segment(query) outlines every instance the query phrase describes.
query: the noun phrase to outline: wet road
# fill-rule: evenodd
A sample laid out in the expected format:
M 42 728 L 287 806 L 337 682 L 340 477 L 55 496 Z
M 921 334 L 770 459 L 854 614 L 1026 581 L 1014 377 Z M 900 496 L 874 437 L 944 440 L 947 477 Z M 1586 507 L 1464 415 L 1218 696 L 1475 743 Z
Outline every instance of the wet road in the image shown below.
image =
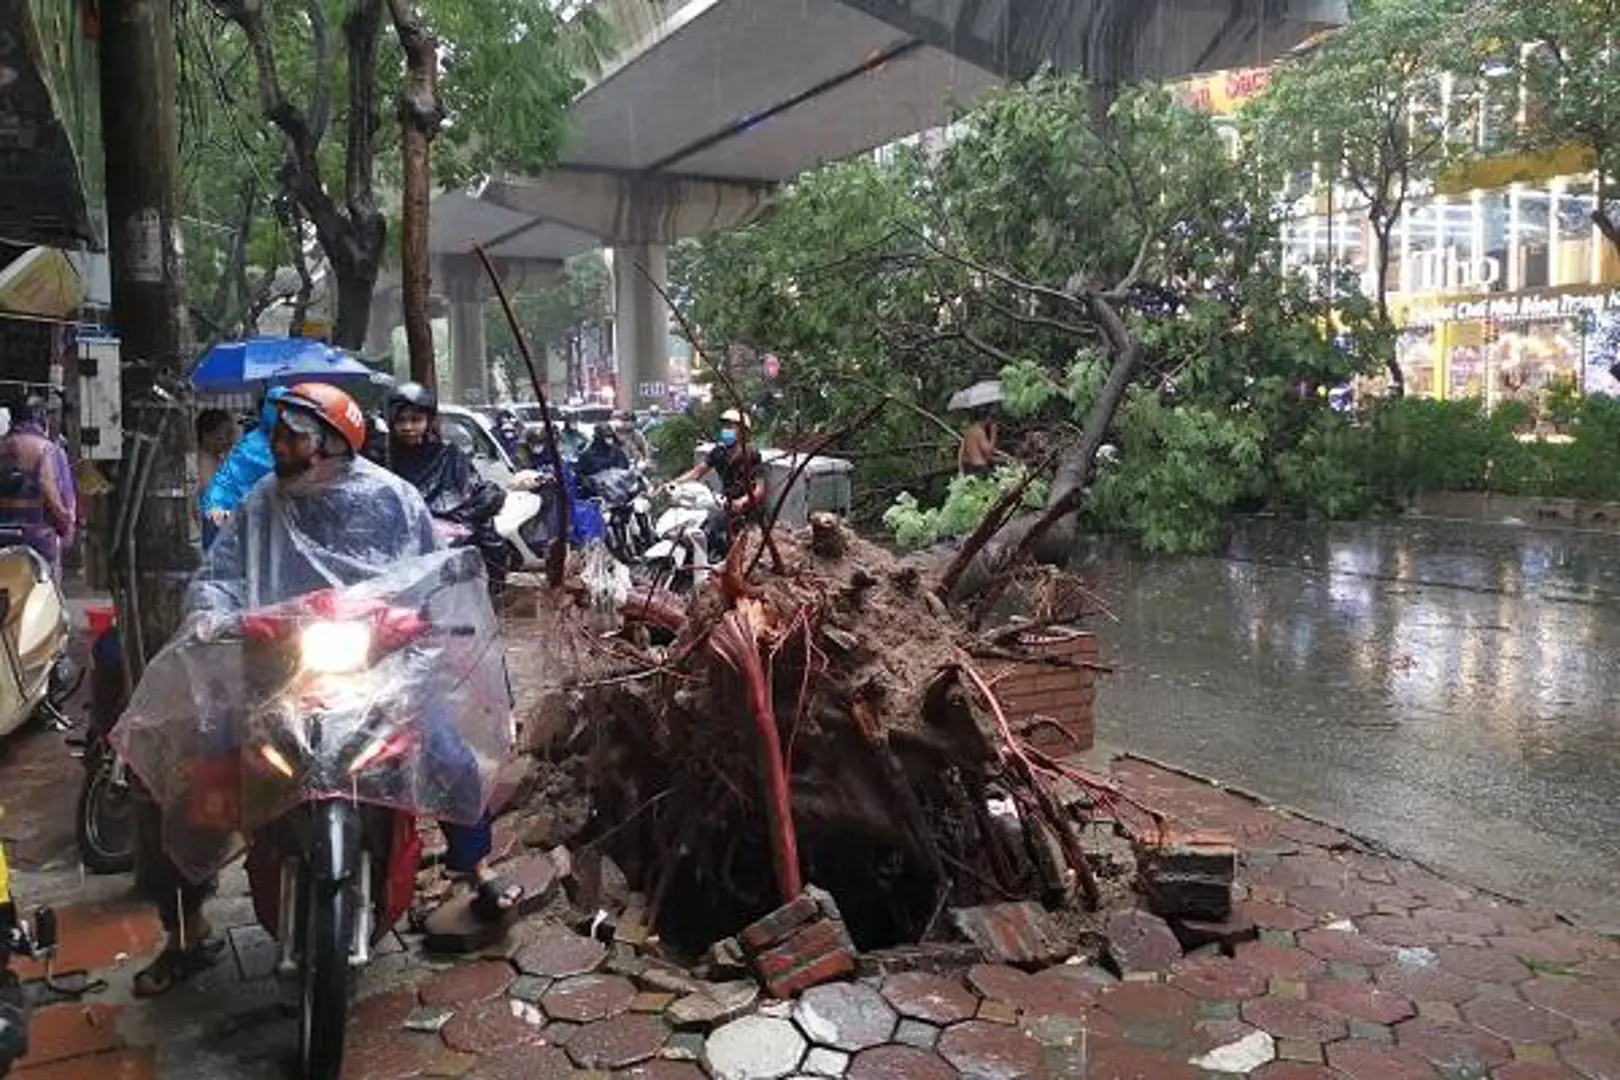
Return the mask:
M 1118 667 L 1099 695 L 1099 741 L 1165 759 L 1318 815 L 1492 890 L 1544 902 L 1605 927 L 1620 928 L 1620 537 L 1491 525 L 1401 521 L 1335 526 L 1253 522 L 1218 559 L 1143 560 L 1103 551 L 1081 562 L 1121 622 L 1102 624 L 1104 658 Z

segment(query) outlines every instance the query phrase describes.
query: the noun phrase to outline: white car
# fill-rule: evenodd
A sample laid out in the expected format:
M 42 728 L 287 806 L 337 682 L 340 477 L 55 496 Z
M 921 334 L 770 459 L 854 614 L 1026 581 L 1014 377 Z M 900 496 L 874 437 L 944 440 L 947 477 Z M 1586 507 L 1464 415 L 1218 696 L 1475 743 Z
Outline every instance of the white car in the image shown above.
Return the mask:
M 510 490 L 519 468 L 496 437 L 492 424 L 485 416 L 462 406 L 442 404 L 439 409 L 440 427 L 444 438 L 458 446 L 469 455 L 480 474 L 505 490 Z

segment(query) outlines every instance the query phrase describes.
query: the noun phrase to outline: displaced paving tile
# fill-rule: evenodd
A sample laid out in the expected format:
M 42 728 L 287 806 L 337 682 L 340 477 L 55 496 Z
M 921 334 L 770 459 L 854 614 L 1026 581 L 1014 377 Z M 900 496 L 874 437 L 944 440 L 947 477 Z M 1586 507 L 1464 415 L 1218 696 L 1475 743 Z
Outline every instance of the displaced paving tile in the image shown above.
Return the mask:
M 813 1042 L 848 1052 L 855 1052 L 882 1044 L 892 1038 L 898 1019 L 896 1012 L 878 991 L 862 984 L 839 983 L 814 987 L 803 994 L 794 1008 L 793 1015 L 799 1026 Z
M 506 999 L 497 999 L 476 1004 L 459 1010 L 440 1031 L 444 1043 L 452 1049 L 472 1053 L 487 1053 L 515 1046 L 539 1044 L 541 1038 L 539 1026 L 532 1015 L 533 1007 Z
M 1112 965 L 1122 974 L 1146 972 L 1159 973 L 1167 972 L 1183 955 L 1179 940 L 1162 918 L 1140 909 L 1129 909 L 1117 913 L 1108 919 L 1104 931 L 1107 955 Z
M 639 1014 L 630 1014 L 586 1025 L 568 1039 L 566 1048 L 568 1055 L 580 1068 L 612 1070 L 626 1068 L 654 1058 L 670 1035 L 670 1028 L 658 1017 Z
M 911 1047 L 889 1045 L 866 1050 L 855 1057 L 846 1075 L 849 1080 L 957 1080 L 958 1073 L 936 1054 Z
M 884 997 L 902 1017 L 943 1025 L 969 1019 L 976 1013 L 978 1001 L 958 981 L 925 972 L 910 972 L 891 976 L 884 981 L 881 991 Z
M 736 980 L 731 982 L 714 984 L 702 984 L 699 991 L 680 998 L 667 1010 L 670 1020 L 679 1027 L 688 1028 L 710 1029 L 742 1016 L 757 1003 L 760 993 L 759 985 L 751 980 Z
M 806 1041 L 791 1021 L 750 1015 L 717 1029 L 705 1042 L 704 1056 L 710 1070 L 717 1080 L 779 1080 L 794 1073 L 809 1047 Z
M 559 926 L 549 925 L 518 951 L 515 959 L 520 972 L 530 975 L 558 978 L 588 974 L 597 970 L 607 956 L 604 945 Z
M 1032 975 L 1005 964 L 979 964 L 970 968 L 966 977 L 969 986 L 982 997 L 1006 1001 L 1016 1001 L 1032 984 Z
M 57 973 L 102 971 L 114 966 L 119 956 L 143 956 L 156 953 L 165 938 L 154 907 L 148 904 L 119 901 L 110 903 L 69 905 L 57 909 L 59 946 L 52 968 Z M 41 962 L 15 956 L 11 961 L 11 969 L 25 982 L 42 978 L 44 973 Z
M 560 980 L 542 997 L 541 1004 L 547 1016 L 554 1020 L 583 1024 L 605 1019 L 626 1012 L 635 999 L 637 992 L 633 984 L 622 976 L 602 975 L 581 975 Z
M 1464 1019 L 1487 1032 L 1514 1043 L 1553 1043 L 1574 1035 L 1575 1027 L 1566 1017 L 1532 1004 L 1512 998 L 1481 996 L 1462 1006 L 1461 1013 Z
M 432 1006 L 459 1006 L 488 1000 L 503 995 L 517 977 L 509 962 L 489 960 L 458 965 L 436 975 L 418 987 L 422 1004 Z
M 1014 1080 L 1037 1073 L 1041 1058 L 1039 1045 L 1017 1029 L 975 1020 L 956 1025 L 943 1033 L 938 1046 L 939 1055 L 962 1073 L 983 1080 Z
M 983 949 L 988 957 L 1011 964 L 1046 965 L 1065 959 L 1073 950 L 1048 912 L 1034 902 L 997 904 L 973 908 L 951 909 L 950 915 L 955 926 L 969 941 Z
M 1416 1015 L 1416 1005 L 1404 996 L 1368 983 L 1328 980 L 1310 984 L 1307 991 L 1310 1000 L 1327 1007 L 1351 1020 L 1361 1020 L 1384 1025 L 1394 1024 Z

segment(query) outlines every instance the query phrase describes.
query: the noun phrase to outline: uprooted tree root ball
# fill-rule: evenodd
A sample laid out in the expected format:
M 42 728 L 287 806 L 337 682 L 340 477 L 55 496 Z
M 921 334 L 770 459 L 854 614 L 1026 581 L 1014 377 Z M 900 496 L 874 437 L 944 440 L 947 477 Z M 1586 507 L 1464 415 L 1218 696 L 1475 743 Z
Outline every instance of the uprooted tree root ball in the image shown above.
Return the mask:
M 765 559 L 751 578 L 742 572 L 757 536 L 735 546 L 725 568 L 685 604 L 671 596 L 635 596 L 623 607 L 624 629 L 611 639 L 558 615 L 542 633 L 548 652 L 570 651 L 569 673 L 528 719 L 547 757 L 580 772 L 591 802 L 588 824 L 572 843 L 609 854 L 647 901 L 648 920 L 671 946 L 695 952 L 770 911 L 811 882 L 834 894 L 858 948 L 871 949 L 941 937 L 946 909 L 1018 898 L 1097 906 L 1097 884 L 1070 804 L 1106 806 L 1109 788 L 1034 749 L 1009 722 L 974 657 L 1014 658 L 1016 645 L 971 634 L 933 594 L 925 565 L 903 560 L 823 520 L 811 530 L 775 532 L 785 571 L 776 574 Z M 659 650 L 647 645 L 649 626 L 669 642 Z

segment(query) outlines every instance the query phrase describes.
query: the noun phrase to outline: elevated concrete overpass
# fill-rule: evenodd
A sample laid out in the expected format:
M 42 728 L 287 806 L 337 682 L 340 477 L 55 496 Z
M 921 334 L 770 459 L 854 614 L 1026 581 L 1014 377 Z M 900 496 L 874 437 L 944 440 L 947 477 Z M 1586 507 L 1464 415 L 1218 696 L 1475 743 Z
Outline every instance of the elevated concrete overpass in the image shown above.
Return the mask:
M 1346 18 L 1347 0 L 663 0 L 658 25 L 647 27 L 572 105 L 573 135 L 557 168 L 540 177 L 495 177 L 477 191 L 444 194 L 435 201 L 431 247 L 439 260 L 435 276 L 451 300 L 458 394 L 482 390 L 484 369 L 477 306 L 484 294 L 467 254 L 476 241 L 512 268 L 543 276 L 571 256 L 604 244 L 615 252 L 620 402 L 640 406 L 667 356 L 667 320 L 661 301 L 635 265 L 663 279 L 667 245 L 681 238 L 746 222 L 762 210 L 775 186 L 806 170 L 945 124 L 956 108 L 973 104 L 994 87 L 1050 66 L 1109 86 L 1265 63 Z

